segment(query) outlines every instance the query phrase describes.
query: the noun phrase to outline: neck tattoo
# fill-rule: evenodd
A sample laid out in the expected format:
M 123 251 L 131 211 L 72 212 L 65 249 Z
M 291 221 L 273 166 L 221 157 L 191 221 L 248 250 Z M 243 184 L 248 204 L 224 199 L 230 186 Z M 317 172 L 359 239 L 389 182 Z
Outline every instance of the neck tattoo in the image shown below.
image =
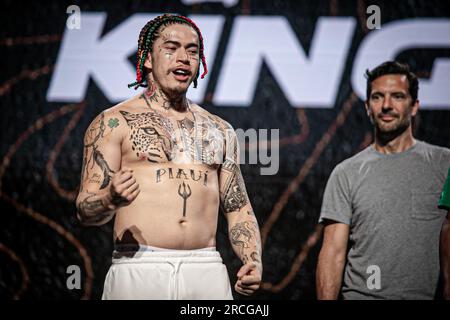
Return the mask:
M 146 92 L 145 91 L 142 95 L 142 96 L 144 99 L 147 105 L 150 109 L 153 109 L 150 104 L 148 100 Z
M 170 102 L 166 101 L 164 101 L 162 105 L 163 108 L 167 111 L 169 110 L 171 106 Z M 166 105 L 167 103 L 167 107 Z
M 154 111 L 157 112 L 157 110 L 152 107 L 149 101 L 148 95 L 149 97 L 152 94 L 147 91 L 144 91 L 141 97 L 143 97 L 145 101 L 147 106 Z M 194 123 L 196 119 L 194 113 L 191 108 L 189 101 L 189 100 L 186 99 L 185 102 L 186 110 L 191 112 L 190 113 L 192 114 L 194 121 Z M 165 101 L 162 106 L 167 112 L 168 112 L 171 107 L 171 106 L 170 102 L 166 101 Z M 168 104 L 167 108 L 166 105 L 166 104 Z
M 157 96 L 158 98 L 157 90 L 156 86 L 152 83 L 150 88 L 145 91 L 142 93 L 141 97 L 143 97 L 148 107 L 156 111 L 151 105 L 150 101 L 158 101 Z M 163 96 L 163 102 L 161 106 L 164 109 L 168 112 L 169 110 L 173 105 L 169 100 L 165 100 Z M 190 108 L 189 103 L 186 99 L 186 101 L 183 100 L 184 103 L 183 103 L 187 110 L 191 109 Z M 174 106 L 173 109 L 177 110 Z

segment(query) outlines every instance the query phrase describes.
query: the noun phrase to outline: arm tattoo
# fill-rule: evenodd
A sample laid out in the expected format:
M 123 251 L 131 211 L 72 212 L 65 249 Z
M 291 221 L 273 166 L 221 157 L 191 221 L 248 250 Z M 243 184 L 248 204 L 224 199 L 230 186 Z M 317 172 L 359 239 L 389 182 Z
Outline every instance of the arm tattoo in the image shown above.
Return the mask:
M 249 201 L 246 191 L 245 184 L 244 184 L 240 170 L 237 164 L 226 159 L 221 169 L 222 182 L 221 193 L 222 203 L 223 209 L 225 213 L 235 212 L 238 211 L 246 205 Z
M 238 248 L 239 255 L 244 259 L 244 249 L 250 248 L 249 242 L 255 242 L 257 233 L 256 231 L 258 227 L 255 222 L 244 221 L 236 224 L 230 229 L 230 239 L 232 244 Z
M 109 185 L 111 178 L 111 176 L 114 172 L 109 167 L 101 152 L 98 150 L 96 146 L 94 146 L 93 151 L 93 157 L 95 162 L 101 169 L 103 173 L 103 181 L 100 187 L 100 190 L 105 188 Z
M 101 113 L 99 117 L 90 125 L 86 132 L 85 139 L 85 146 L 83 163 L 82 168 L 82 179 L 88 178 L 90 175 L 89 171 L 93 168 L 95 164 L 99 166 L 102 172 L 103 176 L 103 180 L 100 189 L 104 189 L 110 184 L 111 176 L 114 172 L 110 168 L 103 155 L 98 149 L 98 143 L 100 139 L 104 137 L 105 134 L 104 113 Z M 119 119 L 115 118 L 109 120 L 108 125 L 111 129 L 111 130 L 119 125 L 117 120 Z M 91 180 L 95 181 L 95 173 L 90 179 Z
M 105 207 L 100 199 L 94 200 L 91 199 L 96 196 L 94 195 L 96 194 L 91 194 L 81 202 L 79 206 L 79 210 L 84 216 L 88 217 L 89 222 L 93 223 L 97 223 L 100 222 L 105 219 L 111 215 L 111 211 L 103 211 Z
M 237 254 L 244 264 L 251 262 L 261 264 L 260 254 L 261 250 L 261 240 L 258 225 L 255 219 L 253 222 L 248 220 L 237 223 L 230 229 L 229 234 L 230 241 L 232 245 L 234 250 Z M 245 214 L 244 217 L 248 217 Z
M 100 185 L 101 183 L 100 178 L 101 180 L 101 176 L 99 174 L 95 173 L 94 173 L 91 178 L 89 178 L 88 182 L 91 183 L 95 183 Z
M 99 119 L 94 120 L 94 121 L 88 129 L 86 133 L 85 140 L 85 147 L 88 148 L 94 145 L 98 142 L 98 140 L 104 136 L 105 129 L 104 120 L 104 113 L 101 113 Z
M 84 150 L 84 151 L 81 169 L 81 174 L 80 189 L 79 191 L 80 193 L 83 192 L 83 182 L 85 178 L 85 174 L 86 160 L 86 150 Z
M 220 170 L 221 183 L 220 188 L 221 204 L 225 213 L 240 211 L 249 201 L 242 175 L 238 162 L 239 158 L 237 138 L 232 129 L 227 129 L 225 133 L 227 136 L 227 142 L 226 146 L 225 159 Z
M 103 208 L 103 204 L 101 200 L 89 200 L 95 195 L 91 195 L 85 199 L 80 203 L 80 210 L 84 212 L 88 212 L 90 213 L 94 212 L 99 209 L 101 209 Z
M 257 263 L 261 262 L 258 258 L 258 253 L 255 251 L 253 251 L 250 255 L 251 258 L 253 262 L 259 262 Z

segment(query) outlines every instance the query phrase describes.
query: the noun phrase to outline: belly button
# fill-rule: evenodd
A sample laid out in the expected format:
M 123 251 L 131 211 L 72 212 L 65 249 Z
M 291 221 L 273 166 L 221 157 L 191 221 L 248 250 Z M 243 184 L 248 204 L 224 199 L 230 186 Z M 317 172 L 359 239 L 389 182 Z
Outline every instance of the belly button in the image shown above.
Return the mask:
M 183 226 L 187 224 L 187 219 L 183 218 L 179 220 L 179 224 Z

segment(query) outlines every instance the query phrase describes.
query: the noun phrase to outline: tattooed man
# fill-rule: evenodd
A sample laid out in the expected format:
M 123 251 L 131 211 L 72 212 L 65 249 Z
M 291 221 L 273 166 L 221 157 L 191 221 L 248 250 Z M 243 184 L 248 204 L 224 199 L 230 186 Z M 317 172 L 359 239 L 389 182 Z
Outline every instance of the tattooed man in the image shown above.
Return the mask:
M 207 70 L 203 50 L 203 41 L 200 31 L 193 21 L 183 16 L 165 14 L 148 22 L 141 31 L 139 39 L 137 69 L 137 81 L 129 86 L 147 88 L 142 94 L 106 110 L 96 117 L 86 131 L 84 142 L 84 157 L 80 190 L 77 200 L 78 217 L 84 225 L 102 225 L 114 217 L 114 245 L 113 262 L 105 281 L 103 299 L 233 299 L 227 270 L 215 248 L 219 206 L 226 217 L 231 245 L 243 264 L 237 274 L 235 290 L 242 295 L 250 295 L 259 288 L 262 274 L 261 243 L 258 225 L 248 197 L 239 165 L 239 149 L 235 133 L 230 124 L 188 100 L 185 95 L 191 82 L 196 86 L 202 63 L 205 76 Z

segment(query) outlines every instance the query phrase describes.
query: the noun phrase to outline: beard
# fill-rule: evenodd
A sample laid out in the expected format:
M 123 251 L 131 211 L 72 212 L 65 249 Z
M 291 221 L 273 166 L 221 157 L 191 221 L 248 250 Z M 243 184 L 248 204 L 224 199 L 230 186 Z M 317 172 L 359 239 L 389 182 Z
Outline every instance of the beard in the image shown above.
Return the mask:
M 161 91 L 166 95 L 169 100 L 177 100 L 186 94 L 194 78 L 190 78 L 187 82 L 179 82 L 174 79 L 171 79 L 172 75 L 168 70 L 162 77 L 155 73 L 152 73 L 152 78 L 149 77 L 149 79 L 157 83 Z
M 168 88 L 166 94 L 172 99 L 176 99 L 181 96 L 186 94 L 188 90 L 190 83 L 190 82 L 186 84 L 177 84 Z
M 376 134 L 381 140 L 386 141 L 390 141 L 401 135 L 404 132 L 411 126 L 412 121 L 412 117 L 410 113 L 404 114 L 403 115 L 390 113 L 380 113 L 376 116 L 371 115 L 371 121 L 374 125 Z M 393 116 L 394 120 L 387 122 L 383 121 L 380 117 L 386 115 Z

